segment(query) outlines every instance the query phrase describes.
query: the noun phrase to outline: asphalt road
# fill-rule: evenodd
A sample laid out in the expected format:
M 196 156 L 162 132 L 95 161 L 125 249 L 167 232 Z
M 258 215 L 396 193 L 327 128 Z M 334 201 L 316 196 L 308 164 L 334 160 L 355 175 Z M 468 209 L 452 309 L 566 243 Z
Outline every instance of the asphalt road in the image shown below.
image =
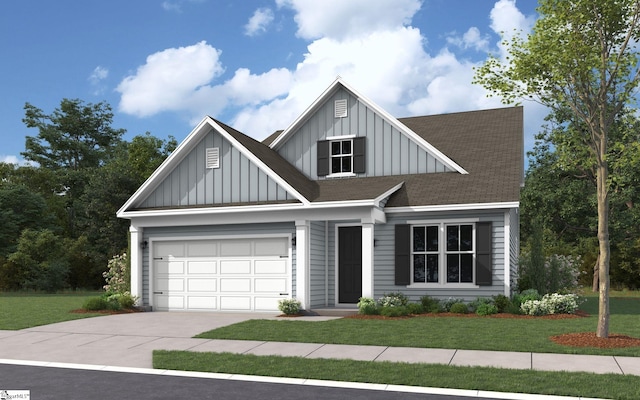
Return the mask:
M 44 400 L 71 400 L 134 399 L 139 400 L 162 399 L 214 399 L 218 400 L 235 399 L 249 399 L 272 400 L 293 399 L 326 400 L 338 399 L 371 400 L 385 399 L 400 400 L 469 400 L 473 397 L 433 395 L 315 386 L 253 382 L 230 380 L 152 375 L 134 373 L 114 372 L 0 364 L 0 390 L 30 390 L 31 399 Z

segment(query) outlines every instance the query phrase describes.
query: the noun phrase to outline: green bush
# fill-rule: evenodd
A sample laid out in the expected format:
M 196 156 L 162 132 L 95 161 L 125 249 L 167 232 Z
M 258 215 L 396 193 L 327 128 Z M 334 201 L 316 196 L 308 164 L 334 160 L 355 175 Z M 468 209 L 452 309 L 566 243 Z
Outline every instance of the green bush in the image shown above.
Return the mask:
M 87 299 L 84 303 L 82 307 L 84 310 L 91 311 L 97 311 L 104 310 L 108 309 L 108 305 L 107 300 L 103 297 L 94 297 Z
M 397 317 L 408 316 L 410 313 L 408 306 L 387 306 L 381 308 L 380 313 L 382 316 L 391 317 Z
M 106 296 L 107 302 L 114 302 L 118 303 L 120 308 L 125 309 L 129 309 L 133 307 L 135 303 L 136 298 L 127 292 L 123 293 L 117 293 L 111 294 Z
M 293 299 L 283 299 L 278 302 L 278 309 L 286 315 L 295 315 L 299 313 L 301 305 L 300 301 Z
M 499 313 L 504 313 L 510 306 L 512 304 L 511 301 L 507 296 L 501 294 L 492 297 L 493 301 L 493 303 L 496 307 Z
M 471 312 L 476 312 L 478 308 L 482 305 L 487 304 L 493 304 L 493 299 L 485 297 L 478 297 L 473 301 L 468 304 L 468 307 Z
M 455 302 L 457 303 L 452 304 L 450 308 L 450 312 L 453 313 L 460 314 L 464 314 L 468 313 L 468 307 L 465 303 L 459 302 Z
M 552 314 L 573 314 L 578 308 L 578 296 L 574 294 L 570 294 L 564 295 L 556 293 L 551 294 L 547 294 L 540 300 L 528 300 L 522 303 L 521 307 L 523 314 L 538 316 Z
M 420 301 L 424 310 L 424 312 L 433 313 L 438 313 L 442 311 L 442 308 L 439 301 L 427 295 L 420 297 Z
M 487 303 L 484 303 L 479 305 L 475 311 L 477 315 L 484 316 L 490 315 L 498 313 L 498 309 L 496 305 Z
M 376 302 L 373 298 L 361 297 L 357 305 L 359 310 L 359 314 L 366 315 L 375 315 L 379 314 L 379 308 Z
M 409 314 L 413 314 L 415 315 L 424 313 L 425 310 L 424 309 L 421 303 L 409 303 L 406 307 L 409 313 Z
M 440 302 L 441 307 L 443 312 L 451 312 L 451 308 L 454 304 L 459 303 L 464 303 L 464 299 L 455 298 L 451 298 L 451 297 L 446 300 Z

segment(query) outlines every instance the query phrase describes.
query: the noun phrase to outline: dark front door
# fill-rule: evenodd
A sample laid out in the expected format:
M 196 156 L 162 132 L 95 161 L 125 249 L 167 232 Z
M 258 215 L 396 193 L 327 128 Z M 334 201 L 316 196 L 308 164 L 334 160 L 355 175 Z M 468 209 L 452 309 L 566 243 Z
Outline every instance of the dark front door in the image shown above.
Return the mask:
M 338 234 L 338 263 L 339 285 L 339 303 L 357 303 L 362 295 L 362 227 L 339 227 Z

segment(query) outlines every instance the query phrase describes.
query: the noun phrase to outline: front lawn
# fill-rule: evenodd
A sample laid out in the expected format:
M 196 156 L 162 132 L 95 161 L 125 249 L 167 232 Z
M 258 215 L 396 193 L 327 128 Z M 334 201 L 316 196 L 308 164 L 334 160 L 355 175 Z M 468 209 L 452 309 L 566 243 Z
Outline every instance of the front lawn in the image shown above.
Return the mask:
M 96 292 L 81 292 L 83 293 L 59 294 L 50 294 L 0 293 L 0 330 L 16 330 L 65 321 L 102 315 L 95 313 L 71 313 L 72 310 L 81 309 L 84 302 L 89 298 L 99 294 Z
M 442 365 L 323 359 L 306 359 L 298 357 L 287 357 L 244 355 L 225 353 L 198 353 L 183 351 L 154 351 L 153 366 L 159 369 L 182 370 L 238 374 L 371 383 L 491 391 L 606 398 L 633 400 L 640 398 L 640 377 L 623 375 L 516 370 L 480 367 L 458 367 Z
M 581 308 L 591 316 L 568 319 L 545 319 L 541 318 L 519 319 L 484 317 L 419 317 L 389 320 L 343 318 L 324 322 L 298 321 L 294 319 L 272 320 L 251 320 L 199 334 L 198 338 L 321 343 L 372 345 L 404 347 L 438 348 L 583 354 L 640 356 L 640 347 L 613 349 L 563 347 L 551 341 L 550 336 L 568 333 L 595 332 L 597 324 L 597 297 L 588 297 Z M 611 297 L 611 333 L 640 338 L 640 297 Z

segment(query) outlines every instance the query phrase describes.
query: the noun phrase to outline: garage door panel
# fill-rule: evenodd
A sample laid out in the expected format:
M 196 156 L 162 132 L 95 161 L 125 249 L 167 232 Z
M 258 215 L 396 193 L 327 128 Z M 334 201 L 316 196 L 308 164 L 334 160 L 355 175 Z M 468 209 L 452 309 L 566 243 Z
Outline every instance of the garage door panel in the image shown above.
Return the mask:
M 212 310 L 212 311 L 217 309 L 217 297 L 213 296 L 188 296 L 188 309 L 195 310 Z
M 156 261 L 156 273 L 161 274 L 159 275 L 166 274 L 184 274 L 184 261 Z
M 157 284 L 155 289 L 159 291 L 175 291 L 180 292 L 184 291 L 184 278 L 166 278 L 164 279 L 158 279 Z
M 272 311 L 278 309 L 278 303 L 281 298 L 273 297 L 264 297 L 256 296 L 254 299 L 254 311 Z
M 185 244 L 182 242 L 159 242 L 154 245 L 154 253 L 155 257 L 167 257 L 171 256 L 178 257 L 185 257 Z
M 211 278 L 188 278 L 188 286 L 187 288 L 189 292 L 217 292 L 217 279 Z
M 251 278 L 220 278 L 220 292 L 236 292 L 243 293 L 241 292 L 247 293 L 251 292 Z
M 227 311 L 247 311 L 251 310 L 251 296 L 220 296 L 220 309 Z
M 220 253 L 221 257 L 236 257 L 251 256 L 251 241 L 245 240 L 225 240 L 220 242 Z
M 254 255 L 259 257 L 262 256 L 284 256 L 288 255 L 288 238 L 266 238 L 264 239 L 259 239 L 255 240 L 255 246 Z
M 212 260 L 205 261 L 188 261 L 187 270 L 188 268 L 188 274 L 217 274 L 217 262 Z
M 255 278 L 255 287 L 254 291 L 257 293 L 273 293 L 278 294 L 287 292 L 287 283 L 286 278 L 276 279 L 271 279 Z
M 156 305 L 159 309 L 164 310 L 180 310 L 184 309 L 184 296 L 157 296 L 156 301 Z
M 255 274 L 287 274 L 287 260 L 283 259 L 279 259 L 275 260 L 255 260 Z
M 223 275 L 228 274 L 226 275 L 234 274 L 232 275 L 241 274 L 247 274 L 247 275 L 251 274 L 251 260 L 220 260 L 220 273 Z
M 217 255 L 218 245 L 217 241 L 211 240 L 205 240 L 201 241 L 195 241 L 187 243 L 187 257 L 214 257 Z

